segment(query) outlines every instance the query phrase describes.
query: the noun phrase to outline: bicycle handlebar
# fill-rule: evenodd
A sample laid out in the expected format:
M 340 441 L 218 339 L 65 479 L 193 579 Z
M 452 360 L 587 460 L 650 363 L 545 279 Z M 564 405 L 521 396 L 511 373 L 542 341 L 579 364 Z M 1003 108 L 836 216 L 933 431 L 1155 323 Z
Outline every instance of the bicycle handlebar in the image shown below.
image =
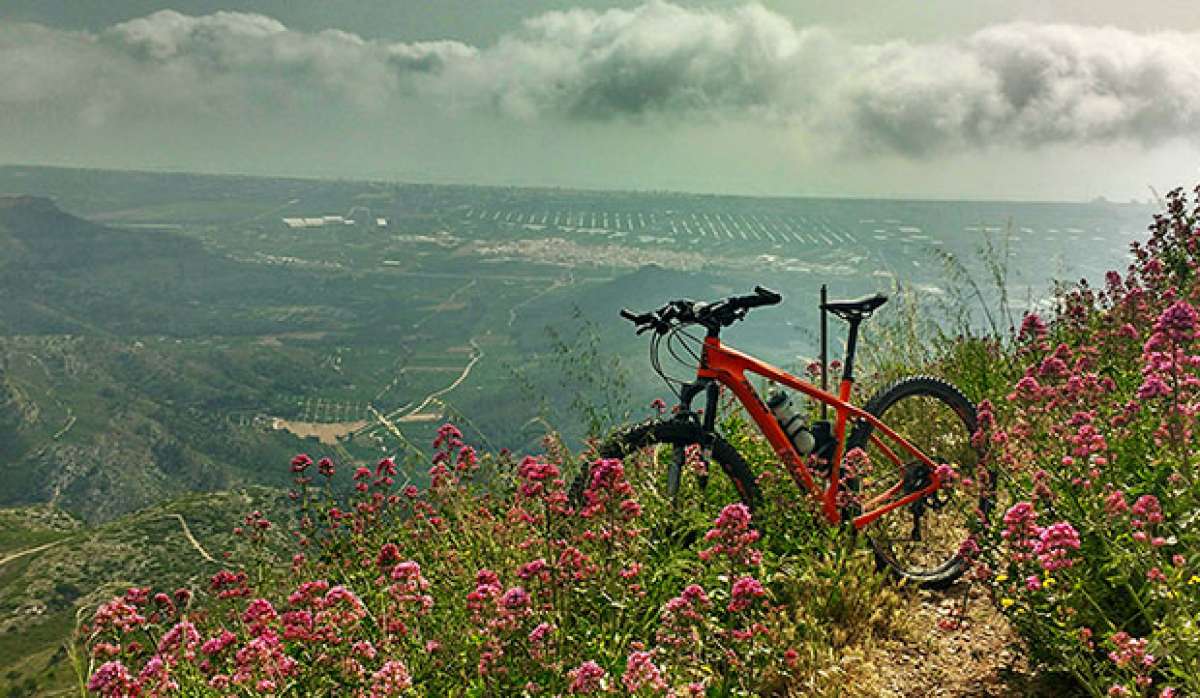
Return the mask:
M 700 324 L 710 329 L 728 326 L 737 321 L 743 319 L 750 309 L 758 307 L 779 304 L 782 300 L 782 295 L 762 286 L 756 286 L 752 295 L 734 296 L 712 303 L 698 302 L 687 299 L 671 301 L 656 310 L 645 313 L 635 313 L 626 308 L 621 309 L 620 316 L 638 326 L 637 334 L 653 329 L 660 334 L 667 332 L 675 322 Z

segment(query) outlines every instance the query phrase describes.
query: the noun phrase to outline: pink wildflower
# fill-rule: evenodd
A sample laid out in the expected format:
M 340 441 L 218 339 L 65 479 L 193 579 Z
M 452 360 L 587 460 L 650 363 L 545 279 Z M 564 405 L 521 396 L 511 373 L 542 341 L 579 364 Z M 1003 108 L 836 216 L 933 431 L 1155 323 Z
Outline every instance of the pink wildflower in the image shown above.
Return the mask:
M 182 650 L 188 656 L 192 655 L 194 649 L 200 642 L 200 636 L 195 626 L 190 621 L 183 619 L 176 624 L 161 637 L 157 649 L 158 653 L 162 655 L 170 655 Z
M 1154 656 L 1147 653 L 1148 641 L 1144 638 L 1137 638 L 1130 636 L 1127 632 L 1121 631 L 1110 636 L 1110 641 L 1115 648 L 1108 655 L 1109 659 L 1118 667 L 1149 667 L 1156 663 Z
M 330 458 L 324 456 L 318 463 L 318 470 L 320 474 L 328 478 L 333 476 L 335 473 L 335 468 L 334 464 Z
M 93 673 L 88 682 L 87 689 L 106 697 L 121 698 L 128 696 L 137 696 L 140 691 L 140 685 L 127 668 L 120 661 L 110 661 L 103 664 Z
M 1129 506 L 1122 491 L 1118 490 L 1113 490 L 1105 499 L 1105 508 L 1107 513 L 1112 516 L 1128 511 Z
M 374 660 L 377 655 L 377 651 L 373 644 L 366 640 L 360 640 L 353 643 L 351 650 L 356 656 L 365 661 Z
M 457 427 L 450 423 L 445 423 L 438 429 L 437 434 L 433 442 L 433 448 L 441 448 L 444 446 L 451 448 L 455 448 L 463 444 L 462 433 Z
M 129 632 L 146 624 L 147 619 L 138 611 L 137 607 L 121 599 L 117 598 L 99 607 L 94 616 L 93 625 L 97 630 L 109 627 L 115 628 L 123 632 Z
M 1143 495 L 1137 499 L 1132 508 L 1132 513 L 1135 518 L 1131 522 L 1134 528 L 1141 528 L 1146 524 L 1152 525 L 1162 523 L 1163 517 L 1161 507 L 1157 498 L 1153 495 Z
M 237 637 L 227 629 L 222 629 L 220 634 L 209 639 L 201 645 L 201 652 L 207 655 L 216 655 L 236 641 Z
M 513 587 L 506 591 L 501 597 L 499 603 L 505 608 L 513 611 L 525 609 L 530 606 L 530 595 L 521 587 Z
M 1163 379 L 1156 375 L 1150 375 L 1145 378 L 1143 383 L 1137 391 L 1136 395 L 1139 400 L 1148 400 L 1160 397 L 1168 397 L 1172 394 L 1172 390 Z
M 579 514 L 585 518 L 591 518 L 606 510 L 614 503 L 632 498 L 634 494 L 633 488 L 626 479 L 624 466 L 619 459 L 599 459 L 592 465 L 588 485 L 584 492 L 585 504 Z
M 406 666 L 400 660 L 389 660 L 372 675 L 369 698 L 385 698 L 399 695 L 406 690 L 412 687 L 412 679 Z
M 529 634 L 528 638 L 531 644 L 539 644 L 544 642 L 552 632 L 556 629 L 554 625 L 549 623 L 543 622 L 536 626 Z
M 277 618 L 277 614 L 273 606 L 268 600 L 261 598 L 253 599 L 248 605 L 242 617 L 243 622 L 250 626 L 252 634 L 258 634 L 256 631 L 266 627 Z
M 588 660 L 568 672 L 569 686 L 569 692 L 573 694 L 590 694 L 602 692 L 606 689 L 605 682 L 608 673 L 593 660 Z
M 177 691 L 179 687 L 177 682 L 171 678 L 169 667 L 161 655 L 156 654 L 147 661 L 138 677 L 141 689 L 146 690 L 148 694 L 154 696 L 165 695 Z
M 1185 343 L 1195 338 L 1197 325 L 1197 311 L 1186 301 L 1178 300 L 1162 312 L 1153 327 L 1153 331 L 1164 335 L 1175 343 Z
M 622 677 L 622 682 L 629 693 L 634 694 L 646 689 L 656 692 L 663 692 L 668 687 L 658 667 L 654 664 L 652 654 L 647 651 L 635 651 L 628 654 L 626 670 Z
M 1050 572 L 1072 566 L 1075 562 L 1069 558 L 1069 551 L 1079 549 L 1080 545 L 1079 534 L 1070 523 L 1064 521 L 1055 523 L 1041 531 L 1034 548 L 1043 569 Z
M 306 454 L 299 454 L 292 459 L 291 464 L 291 471 L 294 473 L 302 473 L 313 463 L 312 459 Z
M 705 540 L 713 545 L 699 553 L 702 560 L 707 560 L 716 555 L 723 555 L 735 564 L 755 566 L 761 562 L 761 552 L 750 547 L 761 537 L 757 530 L 750 528 L 751 518 L 750 510 L 743 503 L 735 503 L 724 507 L 715 521 L 714 527 L 706 533 Z
M 1048 329 L 1044 321 L 1036 313 L 1029 313 L 1023 317 L 1018 337 L 1020 341 L 1028 341 L 1042 339 L 1048 334 Z
M 526 456 L 518 466 L 518 475 L 521 479 L 519 490 L 522 496 L 529 498 L 537 498 L 546 493 L 548 485 L 561 476 L 558 467 L 553 464 L 540 461 L 530 456 Z
M 767 591 L 758 580 L 749 576 L 742 576 L 733 583 L 731 594 L 731 599 L 727 607 L 730 612 L 742 612 L 751 606 L 754 600 L 765 595 Z

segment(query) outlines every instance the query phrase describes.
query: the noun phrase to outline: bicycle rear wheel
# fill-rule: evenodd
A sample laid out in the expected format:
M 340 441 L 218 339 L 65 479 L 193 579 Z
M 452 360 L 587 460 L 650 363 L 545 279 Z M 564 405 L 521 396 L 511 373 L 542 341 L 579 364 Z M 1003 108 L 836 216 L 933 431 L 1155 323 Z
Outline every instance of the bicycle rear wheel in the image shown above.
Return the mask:
M 931 588 L 947 587 L 961 576 L 968 566 L 959 552 L 963 543 L 987 524 L 993 501 L 993 476 L 986 466 L 980 467 L 982 454 L 972 446 L 971 438 L 977 427 L 975 407 L 953 384 L 927 375 L 900 379 L 875 395 L 863 408 L 938 464 L 951 464 L 958 476 L 957 480 L 912 503 L 887 513 L 864 529 L 879 562 L 902 577 Z M 849 480 L 860 504 L 867 511 L 921 489 L 931 483 L 932 469 L 867 424 L 860 424 L 848 442 L 848 448 L 862 447 L 868 457 L 868 466 Z

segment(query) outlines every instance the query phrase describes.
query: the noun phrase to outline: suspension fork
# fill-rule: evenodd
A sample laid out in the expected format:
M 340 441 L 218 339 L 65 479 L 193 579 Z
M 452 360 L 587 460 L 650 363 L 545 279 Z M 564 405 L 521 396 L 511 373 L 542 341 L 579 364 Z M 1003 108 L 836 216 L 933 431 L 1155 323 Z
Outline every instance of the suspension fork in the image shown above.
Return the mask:
M 706 402 L 705 411 L 703 419 L 703 429 L 706 435 L 715 433 L 715 427 L 720 389 L 719 383 L 712 379 L 704 379 L 708 385 L 705 386 L 706 396 Z
M 680 393 L 679 411 L 684 412 L 692 412 L 692 403 L 701 393 L 705 393 L 705 404 L 702 422 L 702 428 L 707 436 L 715 431 L 716 415 L 718 405 L 720 386 L 714 378 L 700 378 L 696 381 L 682 386 Z
M 720 387 L 716 380 L 711 378 L 700 378 L 696 382 L 685 385 L 681 388 L 679 409 L 683 412 L 692 412 L 692 403 L 701 393 L 705 393 L 705 405 L 701 426 L 702 432 L 699 444 L 705 462 L 710 462 L 719 399 Z M 686 453 L 681 449 L 675 453 L 668 474 L 668 491 L 673 495 L 678 490 L 683 465 L 686 459 Z M 707 486 L 707 475 L 699 475 L 701 489 Z

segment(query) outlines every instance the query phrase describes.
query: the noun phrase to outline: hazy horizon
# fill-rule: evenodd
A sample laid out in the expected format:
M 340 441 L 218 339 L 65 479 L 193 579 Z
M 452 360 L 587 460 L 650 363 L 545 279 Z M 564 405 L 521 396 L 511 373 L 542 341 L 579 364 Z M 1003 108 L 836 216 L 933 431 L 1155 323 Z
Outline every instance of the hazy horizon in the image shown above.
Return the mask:
M 1111 204 L 1128 205 L 1153 205 L 1166 191 L 1148 190 L 1146 197 L 1130 197 L 1126 199 L 1111 199 L 1103 195 L 1084 198 L 1035 198 L 907 194 L 902 192 L 867 195 L 848 193 L 836 194 L 761 194 L 662 188 L 632 188 L 616 186 L 576 186 L 553 184 L 498 184 L 463 180 L 427 181 L 386 177 L 275 173 L 251 173 L 247 172 L 190 170 L 167 167 L 158 168 L 142 167 L 125 168 L 30 162 L 0 162 L 0 168 L 37 168 L 133 174 L 152 174 L 215 177 L 242 177 L 269 180 L 285 180 L 371 183 L 404 186 L 434 186 L 499 189 L 554 190 L 570 192 L 652 195 L 674 195 L 740 199 L 797 199 L 906 201 L 915 202 L 927 201 L 1043 204 L 1068 204 L 1095 203 L 1101 200 Z M 23 191 L 0 191 L 0 196 L 21 196 L 31 194 Z

